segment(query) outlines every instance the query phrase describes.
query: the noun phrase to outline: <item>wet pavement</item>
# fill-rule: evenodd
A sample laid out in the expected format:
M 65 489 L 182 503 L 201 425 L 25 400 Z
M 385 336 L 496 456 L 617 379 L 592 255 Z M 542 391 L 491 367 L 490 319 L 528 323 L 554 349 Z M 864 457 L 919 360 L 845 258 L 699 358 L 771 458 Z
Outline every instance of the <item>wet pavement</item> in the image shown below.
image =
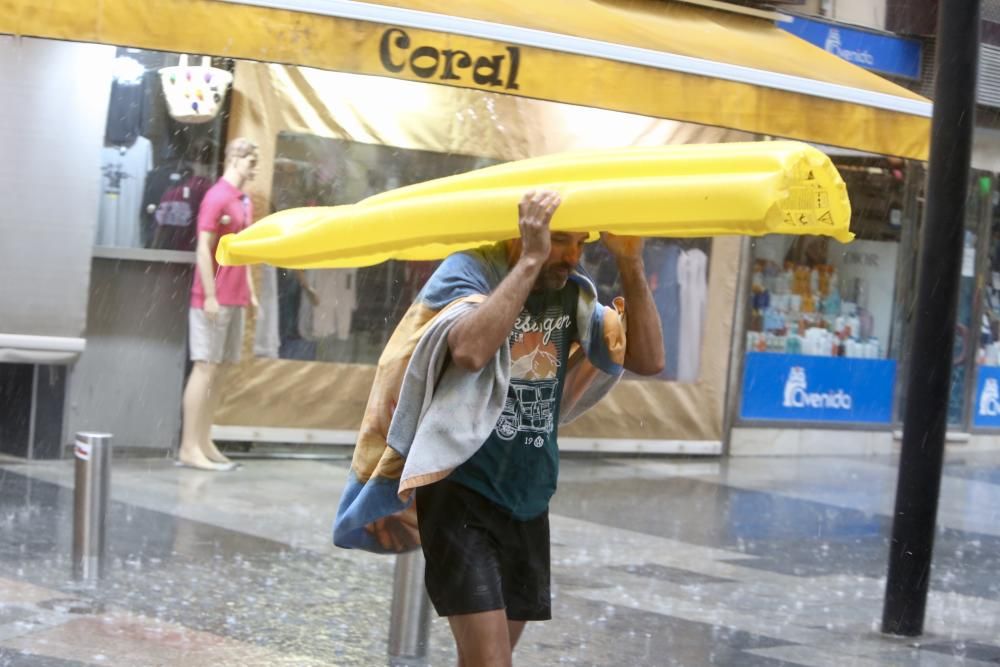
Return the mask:
M 945 473 L 925 635 L 919 639 L 889 638 L 879 633 L 895 477 L 894 461 L 887 458 L 762 458 L 680 461 L 658 458 L 565 458 L 552 511 L 554 621 L 530 624 L 515 654 L 516 665 L 732 665 L 741 666 L 1000 665 L 1000 453 L 951 451 Z M 215 474 L 176 468 L 166 461 L 126 460 L 114 462 L 107 576 L 98 588 L 87 589 L 70 580 L 73 462 L 0 464 L 0 666 L 157 665 L 385 665 L 394 559 L 332 548 L 329 527 L 346 474 L 346 462 L 250 460 L 235 473 Z M 429 664 L 453 665 L 454 653 L 446 622 L 433 620 Z

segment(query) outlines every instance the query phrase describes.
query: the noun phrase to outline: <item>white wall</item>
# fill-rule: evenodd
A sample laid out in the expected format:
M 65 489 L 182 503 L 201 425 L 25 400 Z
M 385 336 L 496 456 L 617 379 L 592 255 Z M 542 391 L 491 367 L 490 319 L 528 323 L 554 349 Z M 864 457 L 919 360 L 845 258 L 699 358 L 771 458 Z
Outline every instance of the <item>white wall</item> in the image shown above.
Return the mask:
M 881 30 L 885 30 L 886 20 L 886 0 L 830 0 L 832 14 L 828 17 L 835 20 Z
M 79 337 L 84 333 L 92 247 L 98 208 L 100 156 L 108 107 L 114 47 L 5 36 L 0 38 L 0 236 L 0 334 L 40 336 Z M 29 353 L 0 349 L 0 361 L 32 361 Z M 42 355 L 36 361 L 66 361 Z

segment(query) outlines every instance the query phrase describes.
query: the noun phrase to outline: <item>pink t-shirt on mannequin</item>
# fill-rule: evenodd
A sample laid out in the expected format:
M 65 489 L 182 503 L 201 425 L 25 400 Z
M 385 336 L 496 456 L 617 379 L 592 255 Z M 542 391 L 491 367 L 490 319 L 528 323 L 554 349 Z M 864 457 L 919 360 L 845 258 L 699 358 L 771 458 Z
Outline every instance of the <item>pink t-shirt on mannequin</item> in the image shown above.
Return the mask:
M 216 298 L 220 306 L 248 306 L 250 302 L 250 293 L 247 275 L 247 266 L 228 266 L 220 267 L 214 259 L 220 236 L 241 231 L 252 222 L 252 210 L 249 197 L 226 180 L 220 179 L 204 196 L 198 214 L 198 232 L 212 232 L 216 236 L 211 248 L 212 261 L 215 272 Z M 191 294 L 191 307 L 200 309 L 204 307 L 204 290 L 199 272 L 196 268 Z M 224 223 L 223 216 L 229 216 L 228 222 Z

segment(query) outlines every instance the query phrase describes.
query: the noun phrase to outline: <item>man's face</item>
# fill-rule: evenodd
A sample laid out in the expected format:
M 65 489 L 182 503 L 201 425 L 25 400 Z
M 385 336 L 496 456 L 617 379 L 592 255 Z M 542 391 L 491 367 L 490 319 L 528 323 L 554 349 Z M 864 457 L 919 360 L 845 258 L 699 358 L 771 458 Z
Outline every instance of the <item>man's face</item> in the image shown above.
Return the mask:
M 587 233 L 552 232 L 550 238 L 550 254 L 535 283 L 535 289 L 550 290 L 558 290 L 565 286 L 570 273 L 579 263 L 582 253 L 584 244 L 588 237 Z

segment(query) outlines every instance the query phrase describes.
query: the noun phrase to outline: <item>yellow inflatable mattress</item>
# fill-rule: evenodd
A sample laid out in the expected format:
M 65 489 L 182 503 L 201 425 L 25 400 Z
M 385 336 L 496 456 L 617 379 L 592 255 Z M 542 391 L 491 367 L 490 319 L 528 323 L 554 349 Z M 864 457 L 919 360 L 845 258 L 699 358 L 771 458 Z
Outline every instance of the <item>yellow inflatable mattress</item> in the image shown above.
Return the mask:
M 525 191 L 546 189 L 560 192 L 562 203 L 552 218 L 551 229 L 596 234 L 601 231 L 648 237 L 701 237 L 721 235 L 814 234 L 850 242 L 850 206 L 844 182 L 826 154 L 799 142 L 784 141 L 634 148 L 564 153 L 513 162 L 387 191 L 352 205 L 290 209 L 268 216 L 238 234 L 221 238 L 216 255 L 220 265 L 266 263 L 289 268 L 338 268 L 367 266 L 387 260 L 436 260 L 460 250 L 518 236 L 517 205 Z

